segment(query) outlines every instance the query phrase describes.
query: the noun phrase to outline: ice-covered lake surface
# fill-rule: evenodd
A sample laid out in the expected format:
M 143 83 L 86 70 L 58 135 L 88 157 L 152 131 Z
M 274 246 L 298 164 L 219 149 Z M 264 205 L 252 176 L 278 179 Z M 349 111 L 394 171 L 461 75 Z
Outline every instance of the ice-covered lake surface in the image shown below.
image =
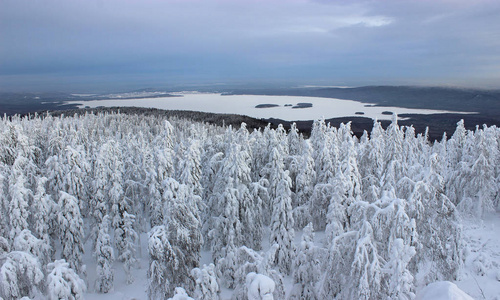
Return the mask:
M 461 112 L 421 109 L 413 109 L 394 107 L 382 107 L 356 101 L 331 98 L 327 98 L 292 96 L 243 95 L 222 95 L 218 93 L 175 93 L 180 97 L 171 97 L 128 99 L 95 100 L 82 102 L 78 101 L 66 102 L 70 104 L 79 104 L 80 109 L 87 106 L 93 108 L 101 106 L 108 107 L 115 106 L 134 107 L 155 108 L 169 110 L 184 110 L 245 115 L 256 118 L 275 118 L 288 121 L 311 120 L 322 118 L 331 118 L 351 116 L 361 116 L 376 119 L 391 119 L 391 115 L 386 112 L 393 112 L 399 114 L 423 114 L 446 113 L 464 113 Z M 311 103 L 313 107 L 301 108 L 293 108 L 299 103 Z M 276 107 L 258 108 L 254 107 L 263 104 L 276 104 Z

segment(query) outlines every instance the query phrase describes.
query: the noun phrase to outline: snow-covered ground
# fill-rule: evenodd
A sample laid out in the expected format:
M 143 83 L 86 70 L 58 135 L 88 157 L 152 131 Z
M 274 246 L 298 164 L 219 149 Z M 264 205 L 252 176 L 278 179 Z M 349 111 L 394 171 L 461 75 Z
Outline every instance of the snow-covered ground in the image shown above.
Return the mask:
M 475 299 L 500 299 L 500 212 L 486 214 L 482 220 L 472 219 L 465 219 L 463 223 L 464 237 L 467 248 L 467 254 L 462 279 L 456 283 L 459 287 L 470 295 Z
M 430 295 L 440 297 L 431 299 L 468 299 L 466 298 L 454 298 L 463 291 L 474 299 L 500 300 L 500 235 L 498 231 L 500 227 L 500 212 L 487 214 L 481 222 L 476 219 L 463 219 L 464 241 L 467 246 L 467 255 L 463 272 L 462 279 L 454 282 L 460 290 L 445 282 L 439 282 L 427 288 L 423 288 L 417 292 L 417 298 L 427 300 Z M 142 252 L 139 256 L 137 267 L 133 270 L 134 284 L 126 285 L 126 276 L 122 269 L 121 263 L 115 262 L 114 267 L 115 273 L 114 290 L 106 294 L 94 293 L 93 282 L 88 282 L 88 289 L 84 299 L 95 300 L 120 300 L 147 299 L 146 289 L 148 281 L 147 276 L 148 262 L 147 243 L 147 234 L 141 234 L 141 240 Z M 95 260 L 91 257 L 90 244 L 88 244 L 85 261 L 87 268 L 88 278 L 95 278 Z M 202 251 L 201 265 L 211 263 L 211 255 L 209 251 Z M 287 275 L 284 279 L 287 295 L 292 288 L 292 277 Z M 319 245 L 323 245 L 324 232 L 316 232 L 315 242 Z M 223 299 L 231 299 L 232 290 L 222 288 Z M 299 246 L 302 231 L 296 231 L 295 242 Z M 263 245 L 265 249 L 269 247 L 265 237 Z M 445 298 L 446 292 L 451 298 Z M 477 274 L 483 270 L 484 275 Z
M 108 100 L 98 100 L 82 102 L 75 101 L 67 102 L 67 104 L 80 104 L 80 108 L 88 106 L 92 108 L 100 106 L 108 107 L 115 106 L 129 106 L 175 110 L 187 110 L 207 112 L 245 115 L 256 118 L 276 118 L 288 121 L 311 120 L 322 118 L 330 118 L 350 116 L 362 116 L 380 120 L 390 119 L 391 115 L 385 115 L 381 112 L 388 111 L 400 114 L 422 114 L 445 113 L 461 113 L 459 112 L 421 109 L 413 109 L 393 107 L 379 107 L 355 101 L 330 98 L 287 96 L 243 95 L 224 95 L 213 93 L 181 93 L 182 97 L 167 97 L 118 100 L 114 99 Z M 295 105 L 299 103 L 313 103 L 311 108 L 293 108 L 287 104 Z M 280 106 L 269 108 L 254 108 L 260 104 L 275 104 Z M 365 115 L 356 115 L 356 112 L 363 112 Z

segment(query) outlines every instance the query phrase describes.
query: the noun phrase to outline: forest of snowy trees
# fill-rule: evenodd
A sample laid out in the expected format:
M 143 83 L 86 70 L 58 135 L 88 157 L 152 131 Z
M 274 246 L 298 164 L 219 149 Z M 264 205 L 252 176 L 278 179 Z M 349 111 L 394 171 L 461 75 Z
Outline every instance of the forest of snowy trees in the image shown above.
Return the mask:
M 230 289 L 235 299 L 414 299 L 416 287 L 440 280 L 455 280 L 460 276 L 465 257 L 460 217 L 480 218 L 483 213 L 499 209 L 500 191 L 500 129 L 486 126 L 469 132 L 461 121 L 452 136 L 433 143 L 410 127 L 399 127 L 395 118 L 386 130 L 378 122 L 359 139 L 352 134 L 349 123 L 334 129 L 322 120 L 315 121 L 310 138 L 304 139 L 294 126 L 288 131 L 280 126 L 276 129 L 248 130 L 244 124 L 239 128 L 213 126 L 181 119 L 111 113 L 63 117 L 40 116 L 3 118 L 0 122 L 0 299 L 82 299 L 86 290 L 105 293 L 114 289 L 116 272 L 125 272 L 127 284 L 132 284 L 139 253 L 147 253 L 149 259 L 147 295 L 152 299 L 219 299 L 222 289 Z M 96 277 L 91 279 L 83 258 L 86 254 L 93 257 Z M 212 263 L 200 265 L 201 256 L 209 250 Z M 289 290 L 283 281 L 287 276 L 293 279 Z M 115 269 L 118 261 L 124 269 Z

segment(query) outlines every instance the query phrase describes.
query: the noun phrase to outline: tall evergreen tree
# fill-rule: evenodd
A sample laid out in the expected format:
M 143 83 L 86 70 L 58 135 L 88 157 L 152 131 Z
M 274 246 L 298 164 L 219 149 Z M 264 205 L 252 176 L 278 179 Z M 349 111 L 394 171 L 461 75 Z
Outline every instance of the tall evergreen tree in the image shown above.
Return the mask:
M 4 299 L 20 299 L 24 297 L 36 297 L 43 289 L 43 283 L 44 275 L 39 260 L 31 254 L 23 251 L 13 251 L 8 253 L 0 254 L 0 297 Z
M 109 221 L 109 217 L 106 215 L 103 220 L 99 227 L 97 237 L 94 254 L 97 262 L 97 277 L 95 283 L 95 291 L 102 293 L 106 293 L 110 291 L 113 287 L 114 283 L 114 272 L 112 268 L 112 264 L 114 259 L 114 253 L 113 248 L 111 244 L 111 239 L 108 232 Z
M 312 223 L 309 223 L 304 229 L 300 247 L 297 251 L 297 254 L 294 260 L 294 268 L 293 276 L 294 286 L 288 299 L 312 299 L 310 300 L 319 299 L 316 290 L 316 285 L 319 280 L 322 268 L 317 246 L 314 245 L 314 235 Z
M 57 216 L 59 227 L 59 234 L 62 247 L 62 258 L 66 260 L 69 265 L 75 272 L 80 273 L 84 270 L 82 262 L 84 252 L 83 241 L 84 237 L 83 222 L 78 205 L 78 200 L 68 193 L 61 191 L 59 194 L 59 212 Z
M 193 190 L 186 185 L 182 184 L 176 187 L 176 196 L 166 203 L 166 216 L 165 223 L 169 241 L 177 256 L 179 263 L 176 272 L 177 276 L 173 283 L 183 286 L 190 291 L 193 289 L 193 283 L 190 277 L 190 271 L 194 268 L 199 267 L 200 252 L 203 241 L 201 234 L 201 226 L 199 212 L 197 206 L 197 196 L 193 194 Z
M 177 274 L 176 272 L 179 267 L 181 262 L 178 259 L 177 254 L 172 247 L 168 239 L 168 234 L 165 225 L 153 227 L 149 235 L 148 250 L 149 248 L 150 262 L 148 272 L 149 283 L 147 289 L 148 299 L 165 299 L 173 294 L 174 289 L 176 286 Z
M 275 162 L 276 160 L 278 168 L 274 171 L 277 172 L 271 176 L 272 180 L 270 184 L 275 197 L 272 200 L 272 214 L 270 240 L 271 245 L 275 243 L 279 246 L 276 256 L 276 262 L 281 272 L 286 274 L 290 274 L 292 261 L 294 256 L 294 247 L 293 242 L 295 234 L 293 229 L 294 223 L 292 212 L 291 197 L 291 180 L 287 171 L 283 169 L 283 159 L 277 149 L 275 148 L 272 155 Z
M 57 260 L 49 264 L 48 267 L 49 272 L 47 276 L 47 289 L 48 299 L 52 300 L 63 299 L 79 300 L 84 298 L 84 293 L 86 290 L 86 284 L 70 266 L 64 259 L 60 260 Z
M 32 194 L 31 190 L 27 186 L 27 181 L 24 172 L 24 167 L 27 165 L 28 161 L 25 157 L 19 156 L 14 162 L 9 179 L 9 187 L 10 201 L 8 209 L 10 222 L 10 237 L 12 240 L 23 230 L 28 228 L 29 209 L 28 208 Z

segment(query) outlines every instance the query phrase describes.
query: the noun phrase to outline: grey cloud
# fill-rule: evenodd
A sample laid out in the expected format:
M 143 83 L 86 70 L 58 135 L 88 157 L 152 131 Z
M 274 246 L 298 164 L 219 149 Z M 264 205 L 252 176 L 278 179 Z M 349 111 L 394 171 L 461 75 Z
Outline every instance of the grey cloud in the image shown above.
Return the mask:
M 500 3 L 492 1 L 320 1 L 203 1 L 199 0 L 177 1 L 146 0 L 68 1 L 57 0 L 37 1 L 3 1 L 0 8 L 0 38 L 3 45 L 0 49 L 0 76 L 47 74 L 77 74 L 84 76 L 111 74 L 123 74 L 124 80 L 144 76 L 151 78 L 181 78 L 227 80 L 236 77 L 244 80 L 246 71 L 248 78 L 300 78 L 304 80 L 338 80 L 344 78 L 356 78 L 357 82 L 427 82 L 459 84 L 473 80 L 476 85 L 498 80 L 500 76 L 491 66 L 498 65 L 500 41 Z

